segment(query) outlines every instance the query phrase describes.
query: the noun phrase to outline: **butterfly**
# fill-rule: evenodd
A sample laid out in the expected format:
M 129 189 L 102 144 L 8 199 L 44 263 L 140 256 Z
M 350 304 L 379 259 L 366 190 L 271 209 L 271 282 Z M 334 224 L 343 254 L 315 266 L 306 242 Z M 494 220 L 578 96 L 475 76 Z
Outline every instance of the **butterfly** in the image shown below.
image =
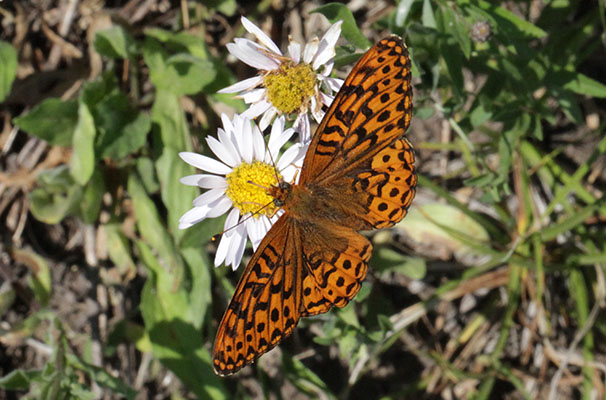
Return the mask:
M 282 181 L 268 190 L 276 205 L 284 210 L 262 241 L 245 269 L 219 327 L 214 345 L 213 366 L 218 375 L 228 375 L 253 362 L 292 333 L 300 318 L 325 313 L 333 307 L 344 307 L 358 292 L 365 277 L 372 248 L 371 242 L 357 231 L 390 227 L 404 218 L 415 194 L 417 180 L 412 146 L 402 137 L 410 123 L 412 112 L 411 63 L 407 49 L 401 38 L 390 36 L 378 42 L 366 52 L 353 68 L 318 127 L 305 156 L 298 184 Z

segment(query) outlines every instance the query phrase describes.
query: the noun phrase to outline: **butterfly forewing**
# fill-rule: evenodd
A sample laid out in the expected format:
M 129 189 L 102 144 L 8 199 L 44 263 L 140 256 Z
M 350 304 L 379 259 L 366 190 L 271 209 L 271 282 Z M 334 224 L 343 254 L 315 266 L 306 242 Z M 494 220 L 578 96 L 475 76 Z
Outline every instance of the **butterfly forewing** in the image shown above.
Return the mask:
M 301 290 L 300 263 L 297 259 L 300 255 L 295 239 L 292 222 L 289 216 L 283 215 L 272 227 L 249 262 L 238 284 L 233 297 L 223 317 L 215 340 L 213 365 L 216 372 L 221 375 L 227 375 L 235 372 L 275 346 L 285 337 L 289 335 L 298 322 L 302 298 Z
M 407 49 L 400 37 L 392 36 L 380 41 L 365 54 L 354 67 L 336 96 L 315 134 L 308 151 L 301 172 L 300 183 L 318 183 L 329 182 L 347 174 L 369 159 L 403 135 L 410 122 L 412 113 L 412 97 L 410 60 Z

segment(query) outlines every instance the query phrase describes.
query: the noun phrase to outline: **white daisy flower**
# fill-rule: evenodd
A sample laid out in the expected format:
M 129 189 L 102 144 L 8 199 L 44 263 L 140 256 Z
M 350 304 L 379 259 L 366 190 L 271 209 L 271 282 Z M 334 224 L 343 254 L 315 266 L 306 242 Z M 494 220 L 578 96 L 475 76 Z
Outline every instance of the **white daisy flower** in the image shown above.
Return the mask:
M 276 44 L 259 28 L 246 18 L 242 16 L 241 21 L 246 30 L 258 40 L 260 44 L 244 38 L 236 38 L 233 43 L 226 44 L 228 51 L 243 62 L 259 70 L 258 75 L 222 89 L 218 93 L 237 93 L 251 107 L 241 115 L 252 118 L 262 115 L 259 125 L 263 131 L 277 115 L 297 115 L 294 125 L 295 130 L 300 133 L 301 143 L 308 143 L 311 137 L 310 124 L 308 112 L 312 114 L 315 120 L 319 123 L 323 117 L 322 104 L 329 106 L 333 98 L 332 93 L 339 90 L 344 80 L 329 77 L 334 64 L 335 45 L 340 35 L 342 20 L 332 25 L 320 40 L 316 37 L 307 43 L 304 48 L 289 36 L 288 56 L 284 56 Z
M 294 132 L 293 128 L 284 129 L 285 120 L 282 116 L 273 123 L 267 147 L 260 129 L 249 118 L 236 114 L 231 121 L 224 113 L 221 117 L 224 129 L 218 128 L 218 140 L 213 137 L 206 137 L 207 144 L 218 159 L 191 152 L 183 152 L 179 154 L 183 161 L 207 173 L 186 176 L 179 181 L 184 184 L 209 189 L 193 201 L 193 208 L 184 214 L 179 221 L 179 229 L 185 229 L 207 218 L 216 218 L 228 212 L 224 227 L 225 231 L 218 246 L 215 258 L 215 266 L 222 264 L 231 265 L 234 270 L 240 265 L 248 237 L 251 241 L 255 250 L 272 225 L 283 212 L 273 203 L 273 199 L 267 192 L 266 188 L 277 185 L 280 180 L 291 182 L 295 177 L 297 169 L 301 166 L 307 147 L 301 144 L 292 145 L 278 158 L 280 149 L 290 139 Z

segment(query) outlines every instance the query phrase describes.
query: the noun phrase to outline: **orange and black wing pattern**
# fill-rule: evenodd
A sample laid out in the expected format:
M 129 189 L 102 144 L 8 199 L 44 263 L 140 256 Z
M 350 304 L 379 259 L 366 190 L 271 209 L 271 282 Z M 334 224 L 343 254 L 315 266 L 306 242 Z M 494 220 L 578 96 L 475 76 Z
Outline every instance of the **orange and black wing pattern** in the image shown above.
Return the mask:
M 402 39 L 396 36 L 390 36 L 376 43 L 355 65 L 335 98 L 313 137 L 301 171 L 300 183 L 327 184 L 345 175 L 373 157 L 403 135 L 410 123 L 412 115 L 412 97 L 410 57 Z

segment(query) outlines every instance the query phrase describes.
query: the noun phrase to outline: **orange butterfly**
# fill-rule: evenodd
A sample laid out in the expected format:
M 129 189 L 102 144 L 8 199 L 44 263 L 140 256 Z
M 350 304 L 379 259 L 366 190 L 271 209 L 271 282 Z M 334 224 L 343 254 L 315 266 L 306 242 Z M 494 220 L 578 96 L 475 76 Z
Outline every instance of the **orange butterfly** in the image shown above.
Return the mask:
M 269 231 L 248 263 L 220 325 L 215 341 L 213 362 L 215 371 L 220 375 L 228 375 L 237 371 L 274 347 L 292 332 L 300 318 L 326 312 L 333 306 L 344 307 L 357 293 L 365 276 L 372 248 L 371 242 L 356 231 L 389 227 L 400 221 L 406 214 L 415 194 L 416 179 L 412 146 L 402 137 L 410 123 L 412 112 L 412 95 L 410 61 L 407 49 L 401 38 L 391 35 L 377 43 L 355 65 L 316 131 L 303 163 L 299 183 L 295 185 L 283 181 L 269 189 L 275 204 L 285 211 Z

